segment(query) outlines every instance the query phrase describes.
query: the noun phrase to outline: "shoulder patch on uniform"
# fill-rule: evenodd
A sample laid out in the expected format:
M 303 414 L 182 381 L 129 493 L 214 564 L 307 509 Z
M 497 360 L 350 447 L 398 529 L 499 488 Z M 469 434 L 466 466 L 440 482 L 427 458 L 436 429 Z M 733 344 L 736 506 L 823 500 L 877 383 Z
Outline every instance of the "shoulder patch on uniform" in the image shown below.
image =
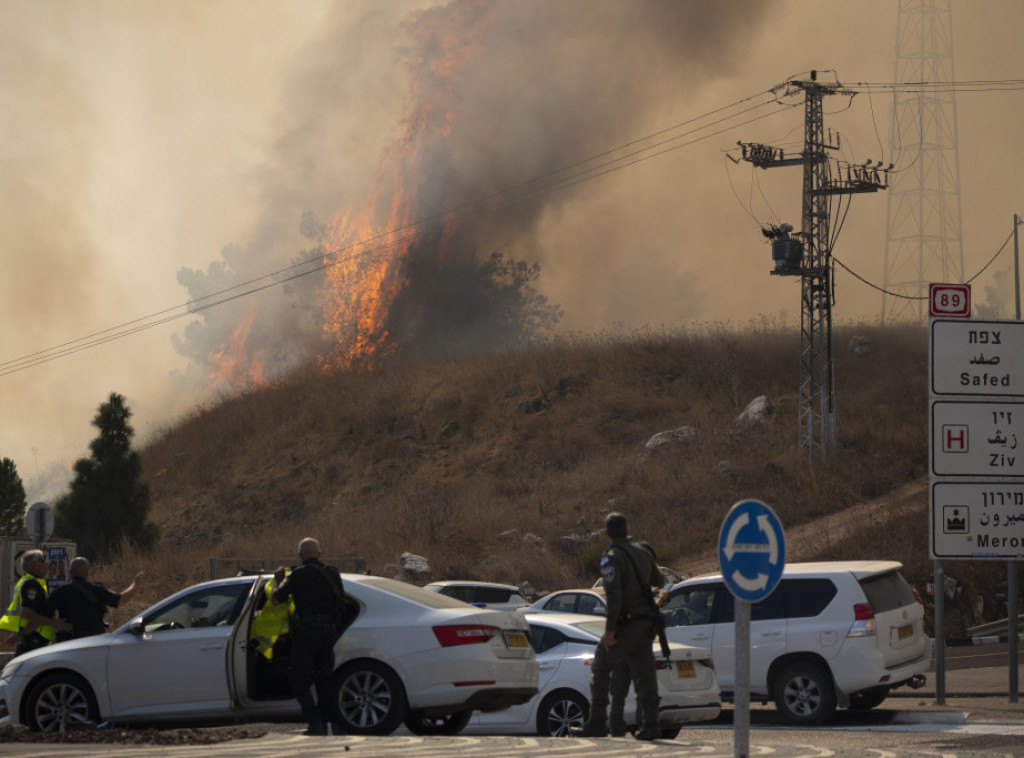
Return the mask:
M 600 564 L 602 577 L 605 583 L 610 583 L 614 581 L 615 573 L 615 566 L 609 555 L 605 554 L 602 558 Z
M 27 587 L 25 589 L 25 599 L 29 601 L 34 601 L 37 595 L 37 591 L 35 588 Z

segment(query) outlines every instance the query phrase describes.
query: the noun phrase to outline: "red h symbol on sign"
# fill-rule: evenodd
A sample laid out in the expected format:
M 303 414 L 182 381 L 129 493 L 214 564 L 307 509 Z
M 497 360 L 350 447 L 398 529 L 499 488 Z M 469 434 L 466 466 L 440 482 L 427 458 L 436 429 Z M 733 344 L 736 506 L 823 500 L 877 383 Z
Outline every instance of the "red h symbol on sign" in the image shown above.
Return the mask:
M 965 425 L 943 425 L 942 430 L 942 446 L 943 452 L 952 453 L 966 453 L 968 450 L 968 427 Z

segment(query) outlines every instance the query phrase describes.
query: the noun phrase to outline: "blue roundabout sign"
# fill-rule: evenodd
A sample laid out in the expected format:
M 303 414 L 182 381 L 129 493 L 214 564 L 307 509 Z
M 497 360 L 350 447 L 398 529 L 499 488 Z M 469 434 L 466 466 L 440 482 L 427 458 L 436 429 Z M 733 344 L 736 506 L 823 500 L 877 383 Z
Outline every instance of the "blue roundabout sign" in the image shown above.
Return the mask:
M 730 591 L 735 597 L 752 603 L 762 600 L 772 592 L 780 580 L 785 564 L 786 557 L 785 538 L 781 523 L 772 509 L 761 501 L 747 500 L 735 504 L 724 519 L 719 536 L 718 557 L 723 577 Z

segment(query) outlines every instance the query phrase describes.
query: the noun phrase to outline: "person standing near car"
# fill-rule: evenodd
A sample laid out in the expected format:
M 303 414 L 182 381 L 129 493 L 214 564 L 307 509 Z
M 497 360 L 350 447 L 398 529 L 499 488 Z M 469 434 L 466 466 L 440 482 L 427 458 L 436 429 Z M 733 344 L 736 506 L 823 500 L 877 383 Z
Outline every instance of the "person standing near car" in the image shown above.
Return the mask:
M 622 660 L 613 669 L 610 682 L 610 708 L 608 720 L 608 724 L 611 736 L 616 737 L 625 736 L 628 731 L 624 717 L 625 704 L 632 681 L 628 661 Z M 667 597 L 665 590 L 659 586 L 652 586 L 652 597 L 656 592 L 655 606 L 660 608 Z M 646 540 L 636 543 L 649 552 L 657 566 L 657 555 L 655 550 Z M 643 728 L 643 723 L 638 721 L 638 730 Z M 659 580 L 661 578 L 659 569 Z
M 43 550 L 33 549 L 23 554 L 21 561 L 22 577 L 15 586 L 10 605 L 0 620 L 0 629 L 12 632 L 17 643 L 14 656 L 49 645 L 56 641 L 57 632 L 71 632 L 72 624 L 62 619 L 53 619 L 47 602 L 48 598 L 46 575 L 50 566 Z
M 295 611 L 292 617 L 291 681 L 294 694 L 309 725 L 306 735 L 327 735 L 327 725 L 331 724 L 335 734 L 341 734 L 332 682 L 335 660 L 334 651 L 344 599 L 343 583 L 337 568 L 324 565 L 320 560 L 320 545 L 314 538 L 306 537 L 299 544 L 299 557 L 301 565 L 293 569 L 271 594 L 271 600 L 274 605 L 288 603 L 290 598 L 294 601 Z M 315 688 L 316 702 L 311 690 Z
M 585 737 L 602 737 L 608 735 L 607 717 L 611 672 L 620 661 L 625 661 L 636 688 L 641 727 L 634 736 L 641 740 L 653 740 L 660 736 L 658 728 L 658 695 L 654 655 L 652 645 L 656 630 L 654 612 L 651 608 L 651 587 L 659 585 L 661 578 L 655 561 L 647 550 L 629 539 L 627 521 L 623 514 L 615 512 L 608 515 L 605 521 L 606 535 L 613 543 L 601 560 L 601 572 L 604 583 L 607 605 L 606 629 L 596 647 L 591 670 L 591 698 L 589 720 L 574 734 Z
M 122 601 L 126 601 L 137 592 L 143 573 L 139 572 L 135 575 L 131 584 L 119 593 L 113 592 L 100 584 L 89 581 L 90 563 L 86 557 L 78 556 L 71 560 L 68 570 L 70 581 L 54 590 L 49 599 L 49 607 L 58 613 L 59 617 L 69 622 L 73 628 L 69 631 L 57 633 L 57 642 L 105 633 L 106 625 L 104 618 L 107 608 L 117 608 Z

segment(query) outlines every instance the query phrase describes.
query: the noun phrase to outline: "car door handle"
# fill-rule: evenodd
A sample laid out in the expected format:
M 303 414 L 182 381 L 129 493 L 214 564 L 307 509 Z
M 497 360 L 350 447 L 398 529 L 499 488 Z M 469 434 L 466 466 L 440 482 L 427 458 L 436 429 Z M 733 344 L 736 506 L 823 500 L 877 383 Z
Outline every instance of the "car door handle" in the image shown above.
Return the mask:
M 775 631 L 773 632 L 764 632 L 759 635 L 762 637 L 778 637 L 782 635 L 781 631 Z
M 539 669 L 539 670 L 544 671 L 551 670 L 557 667 L 557 665 L 553 663 L 541 663 Z
M 212 644 L 200 645 L 199 650 L 203 651 L 224 649 L 224 643 L 210 643 Z
M 707 640 L 711 639 L 711 634 L 698 634 L 692 636 L 692 640 Z

